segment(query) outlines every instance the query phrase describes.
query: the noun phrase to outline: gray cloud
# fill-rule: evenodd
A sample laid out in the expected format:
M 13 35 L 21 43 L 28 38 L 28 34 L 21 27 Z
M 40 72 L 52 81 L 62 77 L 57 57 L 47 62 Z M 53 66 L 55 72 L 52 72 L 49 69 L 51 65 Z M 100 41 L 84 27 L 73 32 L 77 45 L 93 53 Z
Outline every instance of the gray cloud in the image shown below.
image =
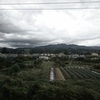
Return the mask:
M 54 10 L 46 11 L 39 10 L 41 11 L 28 10 L 22 11 L 24 10 L 4 10 L 0 10 L 0 46 L 17 47 L 32 47 L 36 46 L 43 45 L 58 43 L 74 44 L 85 45 L 99 45 L 100 47 L 99 41 L 100 43 L 100 27 L 99 29 L 100 23 L 100 10 L 88 10 L 84 9 L 86 10 L 65 10 L 58 11 Z M 3 9 L 10 8 L 14 9 L 17 8 L 23 8 L 21 7 L 28 8 L 33 8 L 31 7 L 39 8 L 43 7 L 47 8 L 66 7 L 93 7 L 100 6 L 100 4 L 68 4 L 66 5 L 45 5 L 39 6 L 41 5 L 29 6 L 5 6 L 0 6 L 0 8 L 5 8 Z M 33 2 L 33 0 L 1 0 L 0 2 L 3 3 L 12 2 L 10 3 L 21 2 Z M 55 2 L 52 0 L 34 0 L 34 2 Z M 54 1 L 57 2 L 58 2 L 58 0 Z M 85 1 L 87 0 L 83 0 L 81 1 Z M 76 0 L 79 1 L 81 0 Z M 70 0 L 72 1 L 74 0 Z
M 12 24 L 0 24 L 0 31 L 3 33 L 10 33 L 14 32 L 14 33 L 22 31 L 23 30 L 19 30 L 21 29 L 17 27 Z

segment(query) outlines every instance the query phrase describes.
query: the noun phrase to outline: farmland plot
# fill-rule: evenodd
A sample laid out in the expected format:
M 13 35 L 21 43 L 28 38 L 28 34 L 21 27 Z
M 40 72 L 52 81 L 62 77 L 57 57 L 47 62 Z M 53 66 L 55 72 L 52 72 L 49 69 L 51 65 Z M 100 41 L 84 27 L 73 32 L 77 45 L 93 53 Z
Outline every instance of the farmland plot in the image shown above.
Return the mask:
M 98 74 L 92 71 L 85 67 L 79 66 L 81 67 L 75 67 L 77 66 L 73 67 L 74 66 L 70 67 L 72 66 L 68 66 L 66 67 L 62 67 L 60 68 L 63 74 L 66 79 L 100 79 L 100 74 Z
M 67 73 L 63 67 L 60 68 L 60 69 L 62 72 L 66 80 L 67 79 L 71 79 L 71 76 Z
M 62 73 L 59 68 L 55 68 L 55 79 L 58 80 L 65 80 L 65 79 Z
M 53 66 L 50 70 L 50 81 L 59 80 L 66 80 L 61 71 L 59 68 L 53 68 Z

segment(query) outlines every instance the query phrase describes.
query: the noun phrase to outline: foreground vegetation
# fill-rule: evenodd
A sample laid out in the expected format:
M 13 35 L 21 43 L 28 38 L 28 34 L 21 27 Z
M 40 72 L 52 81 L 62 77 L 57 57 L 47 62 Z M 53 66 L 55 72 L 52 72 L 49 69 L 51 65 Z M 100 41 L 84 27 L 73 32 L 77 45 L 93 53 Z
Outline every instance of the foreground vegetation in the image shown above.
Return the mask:
M 82 80 L 70 79 L 66 81 L 61 80 L 49 81 L 49 72 L 51 67 L 55 66 L 59 67 L 61 65 L 57 65 L 57 63 L 52 60 L 50 61 L 33 60 L 33 58 L 29 57 L 23 57 L 19 56 L 13 59 L 11 58 L 0 58 L 0 100 L 100 100 L 100 80 L 98 79 L 86 79 Z M 58 70 L 56 70 L 57 72 L 58 74 Z

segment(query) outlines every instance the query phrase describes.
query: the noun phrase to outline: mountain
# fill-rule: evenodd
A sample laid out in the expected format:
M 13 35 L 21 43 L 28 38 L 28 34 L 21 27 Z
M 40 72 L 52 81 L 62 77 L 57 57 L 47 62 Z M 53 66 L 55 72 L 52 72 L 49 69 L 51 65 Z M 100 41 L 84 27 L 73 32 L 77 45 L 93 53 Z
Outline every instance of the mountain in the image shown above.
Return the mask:
M 10 53 L 18 53 L 19 54 L 24 52 L 24 49 L 30 49 L 30 52 L 33 53 L 58 53 L 63 52 L 67 54 L 70 52 L 73 53 L 78 53 L 83 54 L 95 52 L 100 53 L 100 47 L 98 46 L 89 46 L 91 47 L 87 46 L 82 46 L 76 45 L 70 44 L 72 45 L 61 44 L 58 44 L 54 45 L 50 45 L 44 46 L 40 46 L 32 48 L 19 48 L 15 49 L 7 48 L 7 51 Z M 2 48 L 0 48 L 0 51 L 2 51 Z
M 58 53 L 63 52 L 70 53 L 68 52 L 77 53 L 83 53 L 81 54 L 89 52 L 91 52 L 89 53 L 94 52 L 95 52 L 99 53 L 100 51 L 100 47 L 95 46 L 97 47 L 93 46 L 90 47 L 86 46 L 81 46 L 72 44 L 70 45 L 62 44 L 58 44 L 56 45 L 52 45 L 42 46 L 36 47 L 31 50 L 34 52 L 38 52 L 43 53 L 47 52 L 50 53 L 48 52 L 53 53 Z

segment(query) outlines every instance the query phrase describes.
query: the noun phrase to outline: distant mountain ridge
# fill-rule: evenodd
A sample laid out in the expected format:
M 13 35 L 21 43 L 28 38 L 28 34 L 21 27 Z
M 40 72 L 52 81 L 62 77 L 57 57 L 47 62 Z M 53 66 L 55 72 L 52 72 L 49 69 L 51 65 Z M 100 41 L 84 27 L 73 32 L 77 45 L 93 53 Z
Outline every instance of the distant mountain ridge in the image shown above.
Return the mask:
M 75 53 L 81 52 L 79 53 L 90 52 L 95 52 L 99 53 L 100 51 L 100 47 L 98 46 L 82 46 L 71 44 L 70 45 L 64 44 L 55 44 L 57 45 L 53 45 L 41 46 L 33 48 L 33 51 L 37 51 L 42 53 L 43 52 L 52 52 L 56 53 L 63 52 L 68 52 L 66 53 L 70 52 Z
M 74 48 L 87 48 L 90 49 L 88 48 L 93 49 L 100 49 L 100 46 L 84 46 L 71 44 L 70 45 L 64 44 L 54 44 L 56 45 L 52 45 L 40 46 L 34 48 L 57 48 L 61 49 Z
M 50 53 L 54 53 L 67 52 L 68 53 L 69 52 L 76 53 L 81 52 L 79 53 L 90 52 L 95 52 L 99 53 L 100 51 L 100 47 L 98 46 L 82 46 L 71 44 L 70 45 L 64 44 L 55 44 L 53 45 L 39 46 L 38 47 L 30 48 L 16 48 L 18 49 L 7 48 L 8 52 L 11 53 L 23 53 L 24 51 L 24 49 L 30 49 L 30 52 L 33 53 L 48 53 L 46 52 Z M 0 53 L 2 50 L 2 48 L 0 48 Z

